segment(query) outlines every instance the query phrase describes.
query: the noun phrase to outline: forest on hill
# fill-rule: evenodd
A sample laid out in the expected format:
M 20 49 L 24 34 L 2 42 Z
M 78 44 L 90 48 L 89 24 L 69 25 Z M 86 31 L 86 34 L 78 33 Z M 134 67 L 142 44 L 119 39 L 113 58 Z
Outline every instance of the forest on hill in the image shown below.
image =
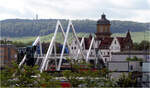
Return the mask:
M 37 20 L 21 19 L 6 19 L 8 20 L 4 20 L 0 21 L 1 25 L 1 37 L 20 37 L 35 36 L 42 35 L 40 36 L 47 35 L 54 32 L 56 24 L 56 23 L 58 19 L 41 19 Z M 111 21 L 111 32 L 114 33 L 126 33 L 128 29 L 133 32 L 140 32 L 149 31 L 150 29 L 150 23 L 141 23 L 129 21 L 124 21 L 115 20 Z M 87 20 L 88 19 L 84 20 L 73 20 L 72 22 L 74 26 L 77 33 L 81 32 L 84 33 L 92 33 L 96 32 L 96 21 L 92 20 Z M 61 22 L 64 29 L 65 31 L 68 23 L 68 20 L 64 19 L 60 19 Z

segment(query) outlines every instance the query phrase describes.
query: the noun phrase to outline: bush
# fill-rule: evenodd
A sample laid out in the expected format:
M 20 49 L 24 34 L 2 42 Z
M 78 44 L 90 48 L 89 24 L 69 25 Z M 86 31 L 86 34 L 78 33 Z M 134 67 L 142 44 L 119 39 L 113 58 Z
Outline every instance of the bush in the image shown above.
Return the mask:
M 44 73 L 40 73 L 39 69 L 38 71 L 38 66 L 34 66 L 34 67 L 24 65 L 22 69 L 20 69 L 18 68 L 18 64 L 14 63 L 13 63 L 12 67 L 6 67 L 2 70 L 0 76 L 1 74 L 0 78 L 1 76 L 1 80 L 0 82 L 2 87 L 44 87 L 42 86 L 47 87 L 59 87 L 60 85 L 60 83 L 55 79 L 47 73 L 43 72 Z
M 126 60 L 129 61 L 141 61 L 142 63 L 143 59 L 142 58 L 138 58 L 135 56 L 132 58 L 127 57 Z

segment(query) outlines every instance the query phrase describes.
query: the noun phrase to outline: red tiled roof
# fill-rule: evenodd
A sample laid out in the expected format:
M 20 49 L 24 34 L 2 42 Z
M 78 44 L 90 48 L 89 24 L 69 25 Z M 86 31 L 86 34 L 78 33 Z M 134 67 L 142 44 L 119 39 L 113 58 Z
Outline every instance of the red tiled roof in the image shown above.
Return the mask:
M 85 49 L 89 49 L 90 45 L 92 39 L 90 38 L 85 38 L 84 41 L 85 45 Z
M 85 49 L 89 49 L 92 38 L 90 35 L 88 38 L 84 38 Z M 78 38 L 81 43 L 82 38 L 80 37 L 78 37 Z
M 95 40 L 100 40 L 101 42 L 99 46 L 99 49 L 109 49 L 110 46 L 114 38 L 112 37 L 107 37 L 103 39 L 101 38 L 95 38 Z M 128 37 L 116 37 L 122 49 L 123 48 L 125 47 L 127 42 L 131 42 L 128 40 L 132 40 L 130 38 L 130 36 Z M 91 34 L 88 38 L 84 38 L 85 49 L 89 49 L 89 48 L 92 38 Z M 79 38 L 79 40 L 80 42 L 82 38 Z M 128 33 L 128 35 L 129 35 L 129 34 Z
M 102 39 L 100 44 L 99 47 L 101 49 L 109 49 L 110 46 L 112 42 L 113 38 L 109 37 L 111 38 L 104 38 L 103 41 Z
M 124 45 L 126 37 L 117 37 L 119 43 L 122 49 L 124 46 Z

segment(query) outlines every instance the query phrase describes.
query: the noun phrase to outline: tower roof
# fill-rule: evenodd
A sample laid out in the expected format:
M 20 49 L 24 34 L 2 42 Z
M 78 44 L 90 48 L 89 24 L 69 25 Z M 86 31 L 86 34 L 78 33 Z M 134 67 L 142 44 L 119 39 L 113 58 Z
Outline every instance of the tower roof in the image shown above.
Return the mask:
M 126 37 L 131 38 L 130 31 L 129 29 L 126 35 Z
M 110 24 L 110 21 L 106 19 L 106 15 L 104 13 L 101 15 L 101 20 L 100 18 L 97 22 L 97 24 Z

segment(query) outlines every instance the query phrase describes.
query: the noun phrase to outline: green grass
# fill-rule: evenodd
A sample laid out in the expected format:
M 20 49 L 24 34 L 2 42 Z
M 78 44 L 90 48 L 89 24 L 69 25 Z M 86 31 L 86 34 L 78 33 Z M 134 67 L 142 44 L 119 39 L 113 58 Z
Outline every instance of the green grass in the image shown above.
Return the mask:
M 150 31 L 145 31 L 147 32 L 131 32 L 131 37 L 134 43 L 135 42 L 139 43 L 143 40 L 145 40 L 150 41 Z M 120 37 L 118 36 L 125 37 L 126 35 L 126 33 L 116 33 L 111 36 L 115 37 L 113 36 L 117 36 Z
M 138 43 L 142 41 L 142 40 L 146 40 L 150 41 L 150 31 L 146 31 L 148 32 L 143 33 L 145 32 L 131 32 L 131 35 L 133 42 L 137 42 Z M 17 38 L 11 38 L 12 41 L 14 41 L 26 43 L 34 41 L 36 38 L 37 37 L 21 37 Z M 54 35 L 52 32 L 51 34 L 43 36 L 40 37 L 41 41 L 44 42 L 50 42 L 53 35 Z M 63 38 L 62 33 L 58 33 L 57 38 L 56 36 L 56 41 L 62 43 L 63 42 Z M 119 37 L 119 36 L 122 37 L 120 36 L 125 37 L 126 35 L 126 33 L 115 33 L 111 36 L 114 37 L 116 37 L 114 36 Z M 78 33 L 77 36 L 81 37 L 86 36 L 84 37 L 88 37 L 89 33 Z M 72 33 L 69 33 L 68 40 L 69 38 L 69 41 L 72 39 L 73 35 Z M 94 35 L 93 33 L 92 35 Z M 145 39 L 144 37 L 145 35 Z
M 34 41 L 36 38 L 37 37 L 22 37 L 18 38 L 11 38 L 12 41 L 21 42 L 26 43 Z M 41 41 L 44 42 L 50 42 L 52 38 L 53 34 L 54 35 L 52 32 L 51 34 L 43 36 L 40 36 Z M 56 41 L 60 43 L 64 42 L 63 41 L 63 38 L 62 33 L 58 33 L 56 37 Z M 83 36 L 88 37 L 89 34 L 87 33 L 78 33 L 77 36 L 82 37 Z M 69 38 L 69 42 L 72 38 L 73 36 L 73 33 L 69 33 L 68 40 Z

